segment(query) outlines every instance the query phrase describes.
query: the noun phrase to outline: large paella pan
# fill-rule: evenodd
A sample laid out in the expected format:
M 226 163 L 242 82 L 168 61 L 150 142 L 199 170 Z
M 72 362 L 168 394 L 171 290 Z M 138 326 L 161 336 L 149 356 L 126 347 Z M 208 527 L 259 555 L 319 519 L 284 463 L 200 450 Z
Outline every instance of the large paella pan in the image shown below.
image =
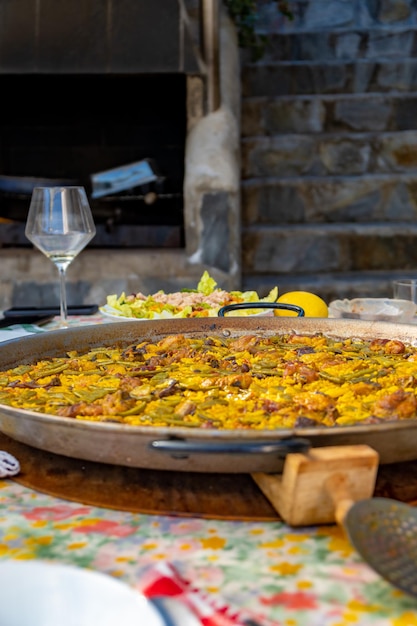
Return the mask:
M 288 428 L 246 429 L 187 428 L 180 426 L 160 427 L 71 419 L 65 416 L 42 413 L 0 404 L 0 430 L 14 439 L 41 449 L 71 457 L 119 465 L 153 469 L 201 472 L 276 472 L 281 470 L 285 454 L 290 451 L 305 451 L 310 446 L 315 447 L 366 443 L 379 451 L 381 464 L 417 459 L 417 419 L 399 420 L 385 420 L 381 423 L 327 427 L 305 425 Z M 398 340 L 410 345 L 417 345 L 417 328 L 412 325 L 327 319 L 283 317 L 218 318 L 120 322 L 53 331 L 3 343 L 0 347 L 0 371 L 34 362 L 39 359 L 60 356 L 72 351 L 84 353 L 92 349 L 109 346 L 128 347 L 144 339 L 155 341 L 181 333 L 185 337 L 210 338 L 242 337 L 249 334 L 266 337 L 287 333 L 310 335 L 321 333 L 327 337 L 344 338 Z

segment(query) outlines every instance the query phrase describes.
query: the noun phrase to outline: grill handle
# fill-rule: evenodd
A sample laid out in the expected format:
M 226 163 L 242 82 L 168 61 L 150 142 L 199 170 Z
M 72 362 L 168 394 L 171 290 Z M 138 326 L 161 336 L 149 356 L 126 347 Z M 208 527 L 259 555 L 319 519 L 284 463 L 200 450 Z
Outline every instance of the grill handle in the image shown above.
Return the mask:
M 272 441 L 255 441 L 247 442 L 243 441 L 229 442 L 200 442 L 202 441 L 195 442 L 177 438 L 152 441 L 149 445 L 151 449 L 170 454 L 188 454 L 192 453 L 205 454 L 274 454 L 282 458 L 291 453 L 305 453 L 309 451 L 311 447 L 311 443 L 308 439 L 298 438 L 291 438 Z
M 297 313 L 297 317 L 304 317 L 305 313 L 303 308 L 297 305 L 281 303 L 271 302 L 260 302 L 248 303 L 244 302 L 242 303 L 237 303 L 223 306 L 219 309 L 218 314 L 219 317 L 224 317 L 225 313 L 240 309 L 278 309 L 291 311 Z

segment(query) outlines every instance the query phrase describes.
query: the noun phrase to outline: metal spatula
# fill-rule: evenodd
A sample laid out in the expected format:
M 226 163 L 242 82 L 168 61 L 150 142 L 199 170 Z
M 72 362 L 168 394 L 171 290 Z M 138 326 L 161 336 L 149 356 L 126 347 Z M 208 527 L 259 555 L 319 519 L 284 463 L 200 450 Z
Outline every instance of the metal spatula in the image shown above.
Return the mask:
M 397 588 L 417 598 L 417 510 L 411 506 L 392 499 L 380 497 L 359 501 L 351 506 L 344 517 L 343 524 L 350 542 L 365 561 L 381 576 Z

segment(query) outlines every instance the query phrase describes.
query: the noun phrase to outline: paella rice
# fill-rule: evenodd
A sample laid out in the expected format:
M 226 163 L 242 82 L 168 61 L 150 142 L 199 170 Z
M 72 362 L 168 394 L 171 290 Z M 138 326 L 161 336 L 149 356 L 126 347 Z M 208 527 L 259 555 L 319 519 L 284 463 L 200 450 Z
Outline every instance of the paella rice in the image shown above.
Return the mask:
M 217 429 L 270 429 L 323 426 L 332 427 L 412 419 L 417 418 L 417 349 L 398 340 L 386 339 L 367 340 L 350 338 L 344 339 L 330 338 L 320 333 L 312 335 L 290 333 L 267 336 L 251 334 L 227 338 L 223 336 L 191 337 L 182 334 L 170 335 L 158 340 L 143 339 L 127 347 L 105 346 L 82 353 L 73 350 L 61 357 L 47 358 L 0 372 L 0 404 L 73 419 L 141 426 Z

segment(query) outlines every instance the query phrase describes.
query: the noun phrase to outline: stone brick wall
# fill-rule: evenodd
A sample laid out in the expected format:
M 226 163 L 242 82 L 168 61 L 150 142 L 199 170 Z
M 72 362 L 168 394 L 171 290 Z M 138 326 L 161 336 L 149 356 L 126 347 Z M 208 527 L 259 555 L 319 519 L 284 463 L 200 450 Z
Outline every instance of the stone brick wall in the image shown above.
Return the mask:
M 289 0 L 294 20 L 281 16 L 274 2 L 260 1 L 257 32 L 267 36 L 265 55 L 254 63 L 247 51 L 243 53 L 242 78 L 242 158 L 243 282 L 248 287 L 262 284 L 265 291 L 273 284 L 281 285 L 281 291 L 302 288 L 314 289 L 327 299 L 360 295 L 391 295 L 393 277 L 417 274 L 417 4 L 411 0 Z

